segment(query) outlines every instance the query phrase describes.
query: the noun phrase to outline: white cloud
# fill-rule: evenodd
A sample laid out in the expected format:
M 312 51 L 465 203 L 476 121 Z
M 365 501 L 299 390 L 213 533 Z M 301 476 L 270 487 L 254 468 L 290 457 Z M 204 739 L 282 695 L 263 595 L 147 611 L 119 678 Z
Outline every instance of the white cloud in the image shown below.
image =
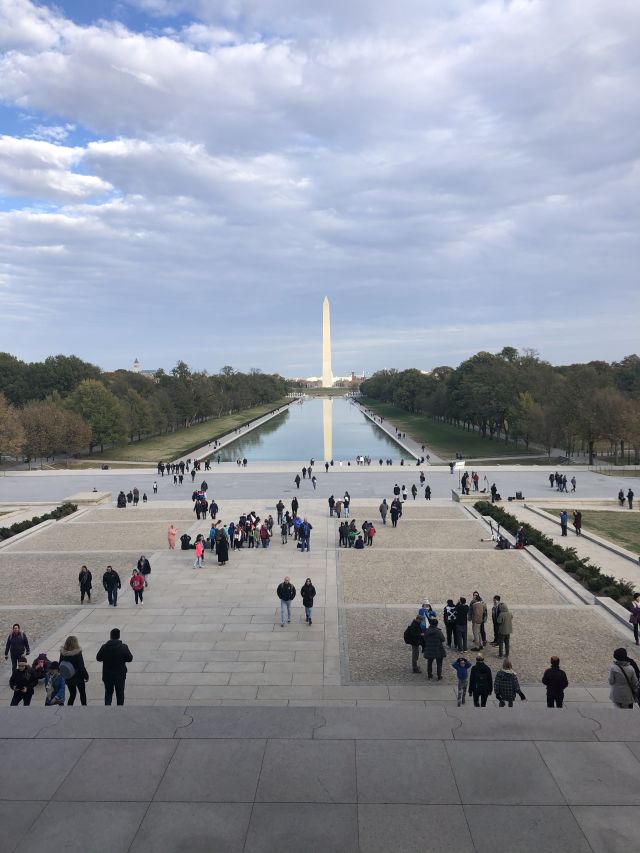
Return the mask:
M 111 185 L 97 177 L 77 173 L 71 170 L 81 161 L 84 151 L 80 148 L 74 148 L 57 145 L 41 140 L 16 138 L 8 136 L 0 136 L 0 187 L 5 194 L 32 198 L 36 200 L 52 200 L 83 199 L 104 194 L 111 189 Z
M 635 102 L 640 80 L 635 51 L 640 25 L 632 0 L 606 7 L 597 0 L 449 2 L 429 5 L 413 0 L 312 4 L 295 0 L 229 0 L 219 4 L 146 0 L 137 4 L 160 15 L 192 14 L 185 27 L 167 17 L 166 28 L 133 33 L 114 21 L 80 27 L 58 13 L 22 0 L 0 0 L 0 99 L 34 117 L 29 139 L 6 135 L 0 139 L 0 182 L 5 194 L 31 200 L 0 214 L 0 264 L 4 299 L 27 288 L 43 311 L 66 304 L 65 312 L 77 335 L 95 310 L 110 321 L 80 341 L 90 357 L 107 363 L 117 345 L 111 328 L 134 337 L 137 311 L 163 328 L 180 303 L 191 305 L 196 294 L 223 308 L 227 329 L 216 329 L 235 364 L 262 342 L 265 306 L 278 330 L 268 347 L 277 370 L 279 338 L 285 359 L 299 312 L 304 317 L 328 290 L 333 299 L 335 328 L 348 330 L 361 322 L 375 346 L 360 342 L 368 371 L 381 363 L 405 365 L 432 348 L 439 364 L 499 339 L 565 353 L 554 319 L 565 317 L 577 353 L 622 357 L 630 320 L 640 306 L 637 287 L 639 162 Z M 188 323 L 170 322 L 172 355 L 199 349 Z M 65 324 L 50 324 L 42 335 L 36 307 L 31 327 L 36 345 L 56 351 L 70 347 L 53 342 Z M 626 309 L 618 332 L 608 311 L 613 291 Z M 96 141 L 67 146 L 68 132 L 90 130 Z M 453 332 L 450 319 L 463 313 L 466 323 Z M 425 334 L 404 334 L 422 318 Z M 602 317 L 600 336 L 589 322 Z

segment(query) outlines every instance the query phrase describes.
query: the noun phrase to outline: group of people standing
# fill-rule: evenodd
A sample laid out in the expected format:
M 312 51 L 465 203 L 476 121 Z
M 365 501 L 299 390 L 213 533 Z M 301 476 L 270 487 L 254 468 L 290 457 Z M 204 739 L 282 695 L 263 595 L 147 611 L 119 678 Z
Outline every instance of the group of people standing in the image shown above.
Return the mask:
M 44 682 L 45 689 L 44 702 L 45 706 L 64 706 L 68 689 L 67 706 L 73 706 L 78 695 L 82 706 L 87 706 L 86 685 L 90 678 L 84 661 L 83 652 L 77 637 L 73 635 L 68 636 L 60 649 L 59 660 L 50 661 L 44 653 L 40 654 L 33 665 L 29 665 L 27 658 L 30 652 L 27 636 L 16 622 L 6 643 L 5 660 L 11 653 L 12 671 L 9 684 L 13 692 L 10 705 L 30 705 L 40 680 Z M 126 664 L 132 661 L 133 657 L 128 647 L 121 641 L 119 629 L 115 628 L 110 631 L 110 640 L 101 646 L 96 655 L 96 660 L 103 664 L 102 677 L 105 691 L 104 698 L 105 705 L 111 705 L 114 691 L 118 705 L 124 705 L 124 692 L 127 669 Z

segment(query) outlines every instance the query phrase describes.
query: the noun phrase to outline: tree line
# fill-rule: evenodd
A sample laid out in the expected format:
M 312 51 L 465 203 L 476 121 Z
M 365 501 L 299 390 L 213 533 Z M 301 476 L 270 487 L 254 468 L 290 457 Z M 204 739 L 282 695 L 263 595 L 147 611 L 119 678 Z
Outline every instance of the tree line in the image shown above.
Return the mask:
M 553 448 L 562 448 L 569 458 L 581 449 L 589 453 L 589 464 L 593 464 L 596 449 L 604 445 L 615 463 L 627 456 L 638 463 L 640 455 L 640 356 L 633 354 L 617 362 L 594 361 L 563 366 L 554 366 L 540 359 L 535 351 L 505 347 L 499 353 L 479 352 L 455 368 L 443 366 L 426 373 L 416 369 L 378 371 L 359 386 L 365 396 L 395 405 L 409 412 L 423 414 L 464 429 L 475 430 L 488 439 L 541 446 L 550 455 Z
M 264 374 L 257 369 L 245 374 L 225 365 L 218 374 L 191 370 L 185 362 L 179 361 L 171 371 L 158 370 L 152 377 L 126 370 L 107 372 L 74 356 L 52 356 L 42 362 L 26 363 L 7 353 L 0 353 L 0 456 L 43 458 L 59 454 L 71 454 L 139 440 L 259 405 L 276 401 L 287 394 L 287 382 L 278 374 Z

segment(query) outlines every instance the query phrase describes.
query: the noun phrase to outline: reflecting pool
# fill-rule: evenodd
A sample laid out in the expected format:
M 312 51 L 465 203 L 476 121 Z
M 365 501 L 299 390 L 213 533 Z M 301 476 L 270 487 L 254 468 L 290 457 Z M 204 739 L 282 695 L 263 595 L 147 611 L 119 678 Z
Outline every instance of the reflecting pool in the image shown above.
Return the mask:
M 337 462 L 341 460 L 354 460 L 357 455 L 371 456 L 374 460 L 391 458 L 395 460 L 413 458 L 386 433 L 362 414 L 357 406 L 346 397 L 330 398 L 312 398 L 292 405 L 284 412 L 220 450 L 221 461 L 233 461 L 239 458 L 261 461 L 290 460 L 305 461 L 313 458 L 318 462 L 333 459 Z

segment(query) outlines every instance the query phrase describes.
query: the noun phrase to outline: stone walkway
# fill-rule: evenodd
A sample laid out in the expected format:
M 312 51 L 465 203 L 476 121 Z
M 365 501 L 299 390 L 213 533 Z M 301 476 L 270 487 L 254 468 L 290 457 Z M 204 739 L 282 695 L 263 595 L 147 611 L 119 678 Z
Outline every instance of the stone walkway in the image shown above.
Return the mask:
M 289 850 L 310 853 L 421 853 L 432 846 L 442 853 L 557 853 L 629 853 L 637 841 L 637 810 L 640 805 L 640 730 L 635 713 L 592 704 L 552 710 L 522 705 L 509 709 L 388 704 L 381 708 L 199 708 L 183 704 L 176 708 L 0 709 L 0 757 L 5 771 L 0 779 L 1 850 L 5 853 L 42 853 L 63 848 L 67 853 L 210 853 L 282 853 Z
M 572 701 L 606 701 L 608 690 L 603 686 L 612 649 L 631 638 L 627 630 L 573 596 L 525 554 L 494 551 L 491 544 L 481 542 L 487 531 L 462 508 L 450 502 L 408 503 L 397 531 L 379 524 L 374 547 L 361 552 L 337 549 L 336 520 L 328 517 L 325 501 L 301 496 L 301 508 L 314 526 L 311 553 L 300 554 L 292 541 L 283 546 L 276 535 L 269 548 L 232 552 L 227 566 L 219 567 L 208 551 L 203 569 L 193 570 L 193 551 L 165 550 L 166 528 L 171 521 L 181 531 L 208 533 L 209 523 L 194 522 L 187 503 L 139 507 L 137 511 L 92 508 L 9 546 L 0 555 L 0 596 L 7 625 L 18 620 L 31 636 L 33 652 L 46 650 L 53 659 L 67 634 L 79 636 L 90 674 L 89 697 L 96 705 L 103 701 L 95 653 L 115 624 L 134 653 L 127 689 L 128 703 L 163 705 L 181 703 L 208 705 L 235 703 L 314 704 L 454 700 L 455 676 L 448 663 L 443 684 L 429 683 L 411 673 L 402 633 L 425 594 L 440 613 L 446 600 L 479 589 L 487 601 L 498 591 L 514 610 L 513 660 L 532 701 L 544 698 L 539 679 L 551 653 L 561 654 L 570 675 Z M 307 626 L 299 598 L 294 602 L 292 622 L 281 629 L 275 589 L 286 573 L 298 589 L 309 575 L 317 589 L 313 626 Z M 151 557 L 152 573 L 143 605 L 135 606 L 127 579 L 142 552 Z M 100 579 L 107 562 L 119 571 L 123 585 L 118 609 L 107 607 Z M 274 505 L 256 499 L 221 502 L 221 520 L 227 521 L 252 508 L 264 518 Z M 77 573 L 84 562 L 95 574 L 93 603 L 78 605 Z M 362 500 L 351 505 L 359 527 L 365 518 L 376 519 L 377 504 Z M 487 660 L 494 669 L 498 664 L 494 649 L 487 647 Z M 8 701 L 9 689 L 1 688 L 0 701 Z

